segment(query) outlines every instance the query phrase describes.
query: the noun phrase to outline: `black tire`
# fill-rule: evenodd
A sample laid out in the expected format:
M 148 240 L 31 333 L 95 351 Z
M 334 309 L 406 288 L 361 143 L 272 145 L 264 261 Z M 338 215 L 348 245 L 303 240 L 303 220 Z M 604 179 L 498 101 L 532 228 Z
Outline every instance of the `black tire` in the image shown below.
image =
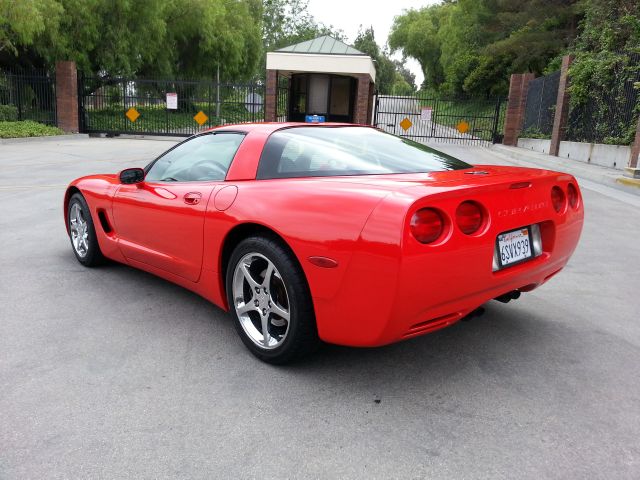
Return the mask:
M 89 208 L 83 196 L 79 193 L 76 193 L 71 196 L 67 209 L 67 223 L 72 249 L 78 261 L 83 265 L 87 267 L 93 267 L 104 263 L 105 259 L 100 249 L 96 235 L 95 227 L 93 221 Z M 86 222 L 86 229 L 87 237 L 86 239 L 87 247 L 80 253 L 74 244 L 72 225 L 72 213 L 76 204 L 81 212 L 83 220 Z
M 226 290 L 231 314 L 234 319 L 234 325 L 245 346 L 260 360 L 273 364 L 285 364 L 315 351 L 320 343 L 318 336 L 312 300 L 307 282 L 303 271 L 293 254 L 278 239 L 264 236 L 254 236 L 241 241 L 232 253 L 226 272 Z M 233 292 L 234 276 L 239 263 L 253 253 L 264 257 L 275 266 L 276 281 L 284 286 L 288 306 L 289 318 L 286 334 L 279 345 L 271 349 L 267 349 L 257 344 L 244 329 L 237 311 Z M 267 292 L 263 289 L 270 301 L 274 301 L 273 292 Z M 253 319 L 260 318 L 260 309 L 256 312 L 251 312 Z M 273 319 L 270 313 L 266 315 L 273 321 L 280 321 L 277 316 Z M 272 324 L 270 328 L 279 328 Z

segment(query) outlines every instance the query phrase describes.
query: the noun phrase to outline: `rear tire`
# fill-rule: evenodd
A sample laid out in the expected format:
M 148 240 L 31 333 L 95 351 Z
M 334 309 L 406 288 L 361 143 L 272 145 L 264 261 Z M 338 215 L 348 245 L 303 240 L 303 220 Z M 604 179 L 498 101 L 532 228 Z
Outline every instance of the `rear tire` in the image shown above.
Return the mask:
M 70 200 L 67 209 L 67 219 L 69 236 L 74 254 L 79 262 L 86 267 L 93 267 L 104 263 L 105 258 L 100 250 L 93 221 L 86 201 L 80 193 L 75 193 Z
M 274 364 L 284 364 L 314 351 L 319 343 L 313 305 L 307 282 L 303 272 L 295 257 L 277 239 L 260 236 L 247 238 L 238 244 L 231 256 L 226 274 L 226 289 L 230 310 L 237 331 L 246 347 L 260 360 Z

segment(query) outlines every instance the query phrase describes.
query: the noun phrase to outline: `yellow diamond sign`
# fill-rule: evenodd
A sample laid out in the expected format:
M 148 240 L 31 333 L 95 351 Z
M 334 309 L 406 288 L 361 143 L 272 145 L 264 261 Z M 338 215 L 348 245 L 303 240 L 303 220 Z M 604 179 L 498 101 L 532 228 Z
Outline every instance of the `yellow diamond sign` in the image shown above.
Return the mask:
M 469 131 L 470 127 L 469 123 L 463 120 L 459 122 L 456 127 L 459 132 L 465 134 L 463 133 L 467 133 Z
M 130 107 L 125 114 L 126 117 L 132 122 L 134 122 L 139 118 L 140 114 L 134 107 Z
M 406 131 L 413 125 L 411 121 L 406 117 L 398 124 L 403 128 L 404 131 Z
M 201 126 L 207 121 L 209 117 L 202 111 L 200 111 L 193 117 L 196 122 Z

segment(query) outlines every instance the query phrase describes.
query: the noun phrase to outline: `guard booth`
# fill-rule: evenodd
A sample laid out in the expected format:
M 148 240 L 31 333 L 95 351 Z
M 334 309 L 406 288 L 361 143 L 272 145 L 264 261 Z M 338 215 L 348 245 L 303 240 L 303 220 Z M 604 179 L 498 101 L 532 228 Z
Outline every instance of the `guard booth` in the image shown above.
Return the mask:
M 265 121 L 325 122 L 338 122 L 370 124 L 375 81 L 375 67 L 370 57 L 354 48 L 330 36 L 323 36 L 267 53 L 266 74 Z

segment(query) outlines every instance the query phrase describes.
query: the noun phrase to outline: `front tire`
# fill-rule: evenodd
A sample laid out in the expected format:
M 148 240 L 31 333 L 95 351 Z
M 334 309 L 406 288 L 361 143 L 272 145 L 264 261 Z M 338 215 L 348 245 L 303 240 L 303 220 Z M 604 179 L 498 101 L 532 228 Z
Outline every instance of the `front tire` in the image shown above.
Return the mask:
M 83 266 L 91 267 L 104 263 L 104 258 L 100 250 L 93 221 L 86 201 L 80 193 L 75 193 L 70 199 L 67 209 L 67 214 L 68 230 L 72 248 L 77 259 Z
M 242 241 L 232 253 L 226 275 L 226 288 L 230 311 L 233 316 L 236 329 L 246 347 L 258 358 L 268 363 L 283 364 L 296 359 L 315 350 L 319 343 L 311 295 L 302 269 L 291 253 L 276 239 L 264 237 L 251 237 Z

